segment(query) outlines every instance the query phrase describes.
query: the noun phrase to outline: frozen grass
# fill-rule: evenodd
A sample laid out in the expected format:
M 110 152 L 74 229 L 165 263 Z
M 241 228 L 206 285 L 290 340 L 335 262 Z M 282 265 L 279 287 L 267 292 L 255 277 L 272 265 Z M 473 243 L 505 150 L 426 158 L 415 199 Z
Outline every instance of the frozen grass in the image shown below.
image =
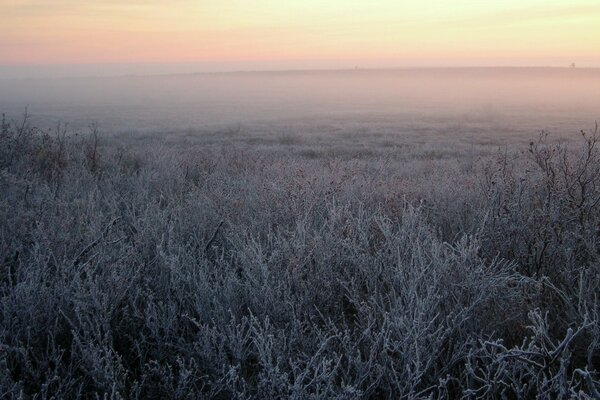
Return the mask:
M 37 131 L 26 124 L 2 124 L 0 135 L 0 398 L 176 398 L 568 398 L 599 398 L 600 346 L 599 310 L 600 157 L 595 134 L 587 133 L 576 147 L 543 137 L 520 149 L 498 149 L 494 144 L 406 143 L 398 136 L 347 137 L 270 135 L 250 144 L 242 132 L 157 141 L 112 138 Z

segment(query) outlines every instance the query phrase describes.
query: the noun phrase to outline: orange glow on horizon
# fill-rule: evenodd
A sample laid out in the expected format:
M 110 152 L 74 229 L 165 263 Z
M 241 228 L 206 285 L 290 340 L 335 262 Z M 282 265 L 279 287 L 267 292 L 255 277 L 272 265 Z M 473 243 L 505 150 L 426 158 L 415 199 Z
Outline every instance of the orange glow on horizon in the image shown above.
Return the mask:
M 237 62 L 271 62 L 303 60 L 339 61 L 399 64 L 475 64 L 490 60 L 531 64 L 580 61 L 600 67 L 600 5 L 597 1 L 579 0 L 570 1 L 512 0 L 477 2 L 458 0 L 452 3 L 439 0 L 424 0 L 417 2 L 380 1 L 376 6 L 365 0 L 333 1 L 325 3 L 313 0 L 283 2 L 272 0 L 241 1 L 141 0 L 134 1 L 94 0 L 84 2 L 72 0 L 0 0 L 0 65 L 33 64 L 132 63 Z

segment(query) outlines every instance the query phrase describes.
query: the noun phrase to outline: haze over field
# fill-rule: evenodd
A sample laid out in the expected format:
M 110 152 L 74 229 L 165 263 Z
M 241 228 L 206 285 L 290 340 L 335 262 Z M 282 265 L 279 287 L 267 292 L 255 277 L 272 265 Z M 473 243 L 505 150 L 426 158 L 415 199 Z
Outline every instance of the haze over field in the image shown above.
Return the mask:
M 14 118 L 20 116 L 27 106 L 37 123 L 54 126 L 58 121 L 67 122 L 74 127 L 85 127 L 92 121 L 97 122 L 104 131 L 122 132 L 196 130 L 241 126 L 246 129 L 268 126 L 330 125 L 351 129 L 353 123 L 396 125 L 398 135 L 445 119 L 447 132 L 473 120 L 483 129 L 499 129 L 498 136 L 512 129 L 532 134 L 543 128 L 568 128 L 572 126 L 588 126 L 597 118 L 600 107 L 600 69 L 546 68 L 464 68 L 436 69 L 414 69 L 225 73 L 139 77 L 28 79 L 0 80 L 0 109 Z
M 473 2 L 469 0 L 384 1 L 239 1 L 150 0 L 118 2 L 110 0 L 77 1 L 7 0 L 0 2 L 0 108 L 13 116 L 29 105 L 31 113 L 43 124 L 62 120 L 79 127 L 95 120 L 108 130 L 195 129 L 235 124 L 247 126 L 262 123 L 337 120 L 356 121 L 392 120 L 405 128 L 408 121 L 427 124 L 427 119 L 414 120 L 417 116 L 487 118 L 524 123 L 512 128 L 527 130 L 530 122 L 547 127 L 562 123 L 588 123 L 597 118 L 600 57 L 600 6 L 596 0 L 521 0 Z M 220 74 L 239 70 L 247 73 Z M 249 71 L 289 71 L 255 73 Z

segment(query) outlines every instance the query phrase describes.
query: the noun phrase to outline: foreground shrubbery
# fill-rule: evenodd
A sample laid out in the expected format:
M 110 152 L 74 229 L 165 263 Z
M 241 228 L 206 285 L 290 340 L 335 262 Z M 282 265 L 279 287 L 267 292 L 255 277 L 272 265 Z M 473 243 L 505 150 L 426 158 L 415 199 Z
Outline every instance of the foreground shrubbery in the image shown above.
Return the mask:
M 12 398 L 464 398 L 599 397 L 600 341 L 599 313 L 600 161 L 595 135 L 585 135 L 582 150 L 573 151 L 542 138 L 523 155 L 506 154 L 483 161 L 467 178 L 459 176 L 435 193 L 402 186 L 393 178 L 395 165 L 379 160 L 337 162 L 335 157 L 307 160 L 290 152 L 202 148 L 179 152 L 165 147 L 124 151 L 115 146 L 99 147 L 97 136 L 50 134 L 3 122 L 0 134 L 0 262 L 0 394 Z

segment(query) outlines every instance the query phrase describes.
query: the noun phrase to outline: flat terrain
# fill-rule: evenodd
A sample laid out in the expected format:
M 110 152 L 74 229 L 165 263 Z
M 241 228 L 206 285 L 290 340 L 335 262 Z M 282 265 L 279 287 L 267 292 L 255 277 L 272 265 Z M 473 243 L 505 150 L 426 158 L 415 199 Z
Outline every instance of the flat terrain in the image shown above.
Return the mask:
M 139 77 L 73 78 L 0 80 L 0 109 L 12 116 L 19 116 L 27 105 L 39 124 L 54 124 L 61 120 L 75 127 L 85 127 L 92 121 L 98 122 L 106 131 L 133 132 L 152 130 L 156 132 L 235 126 L 264 128 L 275 123 L 292 128 L 298 125 L 332 124 L 346 130 L 356 123 L 365 127 L 383 121 L 396 127 L 398 133 L 410 133 L 411 128 L 441 129 L 443 133 L 459 133 L 464 130 L 476 133 L 478 129 L 501 130 L 494 135 L 513 132 L 527 132 L 544 128 L 569 128 L 594 122 L 600 105 L 600 69 L 522 68 L 456 68 L 452 69 L 423 69 L 228 73 Z
M 595 398 L 600 390 L 600 142 L 594 122 L 600 115 L 600 71 L 581 69 L 456 69 L 212 74 L 181 76 L 0 81 L 0 108 L 7 113 L 0 130 L 0 398 L 339 398 Z M 21 114 L 27 105 L 32 116 L 24 120 Z

